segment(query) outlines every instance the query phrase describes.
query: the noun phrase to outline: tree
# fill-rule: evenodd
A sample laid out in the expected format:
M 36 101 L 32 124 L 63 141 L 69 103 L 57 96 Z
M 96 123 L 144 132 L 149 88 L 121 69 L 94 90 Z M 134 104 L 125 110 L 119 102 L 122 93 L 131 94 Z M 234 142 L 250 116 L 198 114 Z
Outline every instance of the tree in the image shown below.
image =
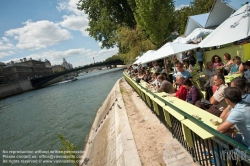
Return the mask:
M 113 55 L 112 57 L 107 58 L 104 62 L 112 61 L 120 59 L 121 58 L 117 55 Z
M 136 23 L 133 15 L 132 8 L 136 8 L 130 5 L 134 5 L 133 0 L 104 0 L 106 1 L 100 0 L 79 0 L 78 4 L 78 9 L 80 10 L 84 10 L 85 13 L 88 14 L 89 24 L 89 28 L 86 30 L 89 31 L 89 35 L 95 39 L 96 40 L 102 42 L 102 48 L 107 47 L 105 48 L 110 48 L 115 46 L 116 44 L 116 31 L 123 23 L 127 26 L 132 28 L 135 27 Z
M 210 10 L 213 4 L 214 0 L 193 0 L 193 2 L 190 2 L 190 4 L 192 11 L 192 15 L 196 15 L 204 13 L 210 12 Z
M 188 18 L 188 17 L 192 15 L 191 12 L 191 8 L 188 6 L 186 7 L 181 8 L 183 9 L 177 10 L 174 12 L 175 17 L 173 25 L 173 27 L 174 25 L 176 30 L 179 34 L 183 34 L 185 31 L 186 26 Z
M 133 29 L 125 26 L 122 27 L 121 27 L 117 30 L 118 42 L 119 50 L 119 54 L 121 58 L 124 62 L 126 64 L 132 63 L 135 59 L 136 57 L 149 50 L 155 49 L 157 48 L 149 39 L 147 34 L 138 27 Z
M 143 30 L 145 30 L 151 41 L 159 47 L 165 44 L 165 39 L 172 33 L 172 29 L 170 23 L 172 22 L 174 10 L 175 8 L 173 0 L 156 0 L 158 1 L 150 0 L 135 0 L 137 9 L 135 13 L 134 13 L 136 21 L 139 27 Z

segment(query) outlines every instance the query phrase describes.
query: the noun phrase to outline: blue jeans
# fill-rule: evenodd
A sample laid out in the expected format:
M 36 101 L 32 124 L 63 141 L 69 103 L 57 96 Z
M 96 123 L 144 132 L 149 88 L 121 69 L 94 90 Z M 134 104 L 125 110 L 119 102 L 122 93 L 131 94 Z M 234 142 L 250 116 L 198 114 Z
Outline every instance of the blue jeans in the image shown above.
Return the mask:
M 216 162 L 216 166 L 226 166 L 225 162 L 223 161 L 227 160 L 226 155 L 227 151 L 224 151 L 223 153 L 223 149 L 220 145 L 218 150 L 217 151 L 217 146 L 214 146 L 214 156 L 216 161 L 214 162 Z M 227 136 L 231 138 L 237 142 L 238 142 L 247 147 L 243 142 L 242 137 L 242 135 L 240 134 L 236 134 L 235 137 L 232 138 L 231 136 L 227 134 Z M 237 148 L 234 149 L 234 151 L 240 156 L 245 158 L 243 159 L 250 159 L 250 156 L 245 155 L 245 153 Z M 218 153 L 222 154 L 221 155 L 220 157 L 222 158 L 219 158 L 219 154 Z M 222 160 L 222 164 L 220 164 L 220 162 L 218 161 Z M 249 148 L 250 150 L 250 147 L 248 147 Z

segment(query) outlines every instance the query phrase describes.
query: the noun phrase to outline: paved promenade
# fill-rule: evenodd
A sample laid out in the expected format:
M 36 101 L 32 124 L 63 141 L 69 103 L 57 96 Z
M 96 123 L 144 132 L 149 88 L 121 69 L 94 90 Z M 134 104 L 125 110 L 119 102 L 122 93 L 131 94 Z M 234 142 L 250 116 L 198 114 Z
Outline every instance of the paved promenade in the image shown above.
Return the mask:
M 115 85 L 106 100 L 98 111 L 95 119 L 85 147 L 82 159 L 82 165 L 101 166 L 105 165 L 110 166 L 120 165 L 123 166 L 137 166 L 141 165 L 146 166 L 161 166 L 168 165 L 166 166 L 196 165 L 190 156 L 182 147 L 177 140 L 173 139 L 171 134 L 161 122 L 157 118 L 140 98 L 127 83 L 124 79 L 120 79 Z

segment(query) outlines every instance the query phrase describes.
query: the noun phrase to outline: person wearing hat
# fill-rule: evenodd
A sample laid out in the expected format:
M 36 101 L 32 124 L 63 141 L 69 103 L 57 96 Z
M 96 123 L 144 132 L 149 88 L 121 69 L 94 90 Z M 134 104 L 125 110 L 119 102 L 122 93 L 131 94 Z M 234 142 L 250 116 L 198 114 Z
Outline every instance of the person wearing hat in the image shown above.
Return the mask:
M 250 61 L 245 61 L 247 62 L 242 63 L 244 67 L 245 70 L 246 68 L 246 71 L 244 71 L 244 77 L 245 77 L 247 81 L 247 85 L 250 89 Z

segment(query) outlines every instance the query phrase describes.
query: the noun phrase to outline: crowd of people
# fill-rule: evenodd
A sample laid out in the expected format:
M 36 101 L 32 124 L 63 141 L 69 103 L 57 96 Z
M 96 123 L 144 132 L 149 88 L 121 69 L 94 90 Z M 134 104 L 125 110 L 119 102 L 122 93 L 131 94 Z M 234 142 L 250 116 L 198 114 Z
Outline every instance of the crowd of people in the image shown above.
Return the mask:
M 203 66 L 203 56 L 201 50 L 197 48 L 196 52 L 192 51 L 184 52 L 182 53 L 181 60 L 177 60 L 176 56 L 169 57 L 162 60 L 151 62 L 146 65 L 138 64 L 131 65 L 126 71 L 131 77 L 135 77 L 137 82 L 144 81 L 154 87 L 155 91 L 160 92 L 165 92 L 172 96 L 178 97 L 178 98 L 209 112 L 223 119 L 224 122 L 218 126 L 218 131 L 222 132 L 226 132 L 234 125 L 243 135 L 241 141 L 245 146 L 250 147 L 250 95 L 248 90 L 250 81 L 250 61 L 243 62 L 242 64 L 240 56 L 235 56 L 232 60 L 230 54 L 226 53 L 224 55 L 225 64 L 223 63 L 221 58 L 217 55 L 212 56 L 211 61 L 206 62 L 204 71 Z M 198 87 L 193 76 L 193 74 L 197 60 L 199 65 L 196 69 L 200 75 L 204 74 L 205 83 L 203 87 Z M 233 79 L 229 84 L 225 83 L 225 75 L 231 75 L 233 74 L 241 74 L 241 76 Z M 203 94 L 204 90 L 206 95 Z

